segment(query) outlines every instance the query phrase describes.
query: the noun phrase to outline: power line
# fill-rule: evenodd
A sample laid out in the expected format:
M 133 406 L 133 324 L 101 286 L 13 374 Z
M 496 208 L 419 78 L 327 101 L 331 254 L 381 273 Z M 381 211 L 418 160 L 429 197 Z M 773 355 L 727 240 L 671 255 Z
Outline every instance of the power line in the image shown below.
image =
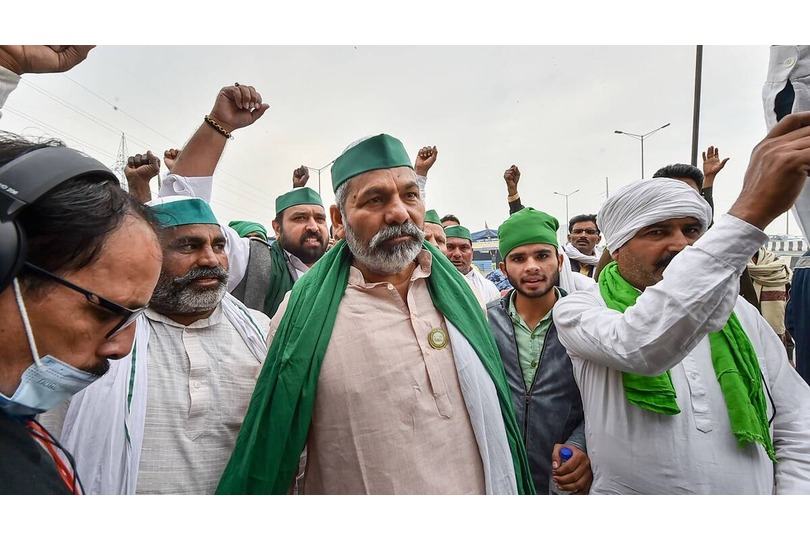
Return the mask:
M 142 122 L 125 111 L 67 75 L 63 73 L 61 75 L 94 96 L 136 122 L 157 134 L 168 141 L 172 143 L 170 147 L 175 147 L 173 141 L 168 137 Z M 243 191 L 236 189 L 231 189 L 224 185 L 223 186 L 230 191 L 253 202 L 256 200 L 256 192 L 269 198 L 273 196 L 271 193 L 263 191 L 257 188 L 252 184 L 219 167 L 218 171 L 250 187 L 253 192 Z M 131 133 L 127 136 L 133 140 L 144 144 L 148 150 L 152 145 L 131 135 Z M 116 127 L 113 131 L 117 134 L 125 131 Z M 156 148 L 160 147 L 155 145 Z
M 115 110 L 122 113 L 129 118 L 173 144 L 175 143 L 172 139 L 159 132 L 131 115 L 116 105 L 108 101 L 99 95 L 73 79 L 66 74 L 62 73 L 61 75 L 72 82 L 85 90 L 105 103 L 111 106 Z
M 24 79 L 23 80 L 26 84 L 46 97 L 103 128 L 117 135 L 126 131 L 103 120 L 83 109 Z M 263 195 L 268 198 L 273 197 L 270 193 L 257 189 L 254 185 L 219 167 L 218 172 L 245 184 L 250 190 L 244 189 L 220 179 L 216 185 L 236 196 L 248 200 L 252 205 L 263 204 L 257 197 Z M 5 107 L 5 109 L 58 135 L 64 139 L 70 140 L 93 149 L 99 153 L 116 160 L 119 158 L 92 144 L 88 143 L 34 117 L 21 112 L 11 107 Z M 67 79 L 124 115 L 173 144 L 170 147 L 174 147 L 173 141 L 169 138 L 128 113 L 85 86 L 66 75 L 61 74 Z M 147 149 L 154 147 L 159 147 L 128 133 L 127 137 L 131 140 L 143 145 Z M 226 203 L 218 202 L 220 204 L 244 214 L 244 209 Z
M 82 145 L 93 149 L 99 153 L 114 159 L 115 156 L 102 149 L 66 133 L 46 123 L 29 116 L 13 108 L 5 105 L 4 110 L 13 113 L 30 122 L 32 122 L 50 131 L 64 139 L 72 140 Z

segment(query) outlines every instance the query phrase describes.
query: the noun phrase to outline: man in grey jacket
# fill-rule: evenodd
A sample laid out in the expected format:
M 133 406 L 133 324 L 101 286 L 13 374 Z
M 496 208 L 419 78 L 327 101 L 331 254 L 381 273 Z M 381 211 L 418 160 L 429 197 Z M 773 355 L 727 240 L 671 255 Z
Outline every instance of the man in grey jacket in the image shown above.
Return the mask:
M 585 451 L 584 418 L 580 393 L 573 376 L 571 361 L 565 349 L 559 342 L 550 312 L 558 298 L 567 293 L 558 287 L 560 269 L 564 263 L 556 240 L 558 225 L 557 218 L 531 208 L 526 208 L 513 214 L 498 228 L 499 248 L 503 260 L 500 267 L 514 288 L 506 296 L 487 305 L 489 322 L 501 355 L 513 399 L 514 409 L 526 444 L 531 472 L 537 493 L 549 494 L 552 476 L 558 490 L 579 494 L 587 494 L 592 480 L 590 462 Z M 563 464 L 560 458 L 560 451 L 566 445 L 574 455 Z

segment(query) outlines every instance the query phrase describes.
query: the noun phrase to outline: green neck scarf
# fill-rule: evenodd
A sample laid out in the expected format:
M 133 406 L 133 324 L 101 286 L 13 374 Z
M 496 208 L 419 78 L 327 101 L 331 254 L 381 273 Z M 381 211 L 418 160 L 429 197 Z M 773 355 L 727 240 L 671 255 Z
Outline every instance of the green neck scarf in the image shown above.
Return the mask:
M 268 316 L 272 318 L 287 292 L 291 290 L 295 281 L 289 270 L 283 249 L 277 240 L 270 246 L 271 268 L 271 273 L 263 310 Z
M 301 452 L 305 446 L 314 407 L 320 368 L 330 340 L 339 305 L 347 286 L 352 257 L 344 241 L 340 241 L 293 286 L 287 310 L 277 330 L 258 380 L 233 452 L 220 480 L 216 494 L 286 494 L 295 478 Z M 512 406 L 511 396 L 497 348 L 481 308 L 468 293 L 469 287 L 452 264 L 432 245 L 425 243 L 423 247 L 432 253 L 432 267 L 428 287 L 435 306 L 467 338 L 493 380 L 498 396 L 513 460 L 519 494 L 534 493 L 526 452 Z
M 757 356 L 749 339 L 733 311 L 727 323 L 720 331 L 709 333 L 712 363 L 727 406 L 731 427 L 740 447 L 750 442 L 758 442 L 762 444 L 771 460 L 776 461 L 772 440 L 770 436 L 766 405 Z M 654 377 L 622 372 L 622 378 L 626 397 L 631 404 L 650 411 L 670 415 L 678 414 L 680 410 L 675 399 L 675 392 L 669 371 Z M 616 262 L 611 262 L 603 269 L 598 282 L 601 294 L 608 307 L 623 313 L 629 307 L 635 304 L 641 293 L 621 276 Z

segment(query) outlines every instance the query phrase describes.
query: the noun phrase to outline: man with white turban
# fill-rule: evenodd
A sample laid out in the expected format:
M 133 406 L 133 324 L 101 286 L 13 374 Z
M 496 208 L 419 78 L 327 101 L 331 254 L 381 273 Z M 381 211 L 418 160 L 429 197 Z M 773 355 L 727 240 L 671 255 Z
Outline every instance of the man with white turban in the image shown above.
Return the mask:
M 553 314 L 560 340 L 569 352 L 585 410 L 585 433 L 594 476 L 591 493 L 741 494 L 810 493 L 810 389 L 790 366 L 781 342 L 758 312 L 738 295 L 739 277 L 750 256 L 768 237 L 761 231 L 794 203 L 810 167 L 810 113 L 788 116 L 754 149 L 739 198 L 704 236 L 711 219 L 711 209 L 695 190 L 676 180 L 660 179 L 629 184 L 606 201 L 597 218 L 613 258 L 593 287 L 559 299 Z

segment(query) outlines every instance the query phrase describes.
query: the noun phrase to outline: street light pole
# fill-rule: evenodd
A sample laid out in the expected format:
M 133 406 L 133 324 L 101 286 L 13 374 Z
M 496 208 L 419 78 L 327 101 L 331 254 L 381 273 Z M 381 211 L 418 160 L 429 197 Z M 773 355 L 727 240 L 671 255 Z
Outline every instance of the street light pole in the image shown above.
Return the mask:
M 308 166 L 305 166 L 306 168 L 317 172 L 318 174 L 318 195 L 321 196 L 321 171 L 325 170 L 327 168 L 334 163 L 334 159 L 322 167 L 320 168 L 316 168 Z
M 658 131 L 669 126 L 670 122 L 647 133 L 642 135 L 625 132 L 618 130 L 613 131 L 616 134 L 623 134 L 635 138 L 641 142 L 641 178 L 644 179 L 644 139 L 647 138 Z
M 567 194 L 560 193 L 555 191 L 553 193 L 561 196 L 565 198 L 566 212 L 566 219 L 565 224 L 566 228 L 569 220 L 569 211 L 568 198 L 579 191 L 579 189 Z

